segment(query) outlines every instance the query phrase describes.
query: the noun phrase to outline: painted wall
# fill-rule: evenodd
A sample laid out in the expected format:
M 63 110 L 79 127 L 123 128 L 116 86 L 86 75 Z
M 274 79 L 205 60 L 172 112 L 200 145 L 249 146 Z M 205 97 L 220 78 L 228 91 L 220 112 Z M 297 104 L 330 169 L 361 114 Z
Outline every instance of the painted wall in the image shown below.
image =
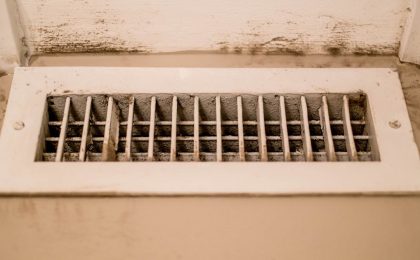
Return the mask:
M 0 198 L 0 259 L 24 259 L 178 259 L 311 259 L 334 260 L 338 259 L 377 260 L 420 260 L 420 205 L 418 197 L 291 197 L 269 198 L 131 198 Z
M 158 1 L 150 0 L 98 0 L 84 1 L 78 0 L 66 1 L 44 0 L 17 0 L 27 44 L 32 54 L 64 52 L 106 52 L 115 51 L 149 53 L 189 51 L 216 51 L 224 53 L 307 54 L 397 54 L 403 29 L 409 12 L 409 0 L 360 0 L 356 1 L 340 0 L 306 1 L 302 0 L 266 0 L 262 1 L 246 0 L 240 2 L 232 0 L 181 0 L 177 1 L 163 0 Z

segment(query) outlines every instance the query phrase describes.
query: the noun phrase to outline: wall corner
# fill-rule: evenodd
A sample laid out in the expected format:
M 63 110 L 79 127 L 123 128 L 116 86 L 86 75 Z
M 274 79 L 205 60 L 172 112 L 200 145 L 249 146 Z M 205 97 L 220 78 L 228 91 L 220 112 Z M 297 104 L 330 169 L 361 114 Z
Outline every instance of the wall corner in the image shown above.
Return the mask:
M 414 63 L 416 64 L 420 64 L 420 0 L 411 0 L 410 9 L 411 10 L 406 22 L 406 23 L 402 37 L 399 52 L 399 57 L 401 61 Z
M 1 30 L 0 39 L 0 74 L 7 74 L 12 73 L 15 67 L 20 66 L 27 66 L 28 62 L 28 54 L 27 49 L 25 45 L 25 39 L 22 27 L 21 26 L 19 13 L 17 3 L 15 0 L 0 0 L 0 32 Z

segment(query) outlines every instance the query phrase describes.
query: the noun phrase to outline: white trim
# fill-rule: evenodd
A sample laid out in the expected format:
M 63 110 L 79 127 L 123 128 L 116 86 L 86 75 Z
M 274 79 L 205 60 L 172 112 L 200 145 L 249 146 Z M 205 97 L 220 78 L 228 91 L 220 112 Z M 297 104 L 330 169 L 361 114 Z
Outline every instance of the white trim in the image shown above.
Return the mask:
M 84 67 L 36 68 L 17 68 L 13 84 L 0 142 L 0 162 L 2 169 L 0 176 L 0 193 L 81 194 L 252 194 L 377 193 L 403 193 L 420 191 L 420 163 L 397 72 L 391 69 L 228 69 L 202 68 L 198 69 L 184 68 L 110 68 Z M 66 162 L 60 163 L 34 162 L 42 123 L 41 119 L 45 112 L 45 99 L 48 94 L 87 93 L 157 93 L 162 92 L 197 93 L 305 93 L 356 92 L 361 90 L 368 95 L 372 119 L 375 124 L 375 130 L 381 162 L 269 162 L 223 163 L 201 162 L 108 162 L 100 163 Z M 22 121 L 25 127 L 19 131 L 13 128 L 15 121 Z M 392 128 L 388 122 L 399 120 L 400 128 Z
M 239 4 L 235 1 L 216 0 L 210 1 L 180 0 L 176 1 L 160 0 L 129 0 L 124 3 L 106 0 L 75 1 L 39 0 L 19 0 L 18 4 L 23 15 L 22 24 L 29 38 L 28 43 L 31 51 L 35 54 L 71 52 L 129 52 L 152 53 L 198 51 L 214 51 L 225 53 L 330 54 L 375 53 L 392 55 L 397 53 L 403 24 L 408 14 L 406 9 L 410 0 L 321 0 L 315 1 L 269 0 L 259 1 L 249 0 L 243 1 Z

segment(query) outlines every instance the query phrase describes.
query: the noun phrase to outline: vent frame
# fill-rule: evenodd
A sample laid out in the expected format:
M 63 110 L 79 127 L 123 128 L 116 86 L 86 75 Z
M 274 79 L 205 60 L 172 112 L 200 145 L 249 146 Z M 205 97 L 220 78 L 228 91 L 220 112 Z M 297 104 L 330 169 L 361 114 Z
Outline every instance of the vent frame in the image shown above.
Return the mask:
M 374 193 L 405 193 L 418 192 L 420 188 L 419 160 L 397 72 L 391 69 L 254 69 L 124 68 L 20 68 L 16 70 L 0 142 L 1 163 L 5 170 L 0 173 L 0 193 L 75 194 L 321 194 Z M 134 164 L 129 162 L 85 163 L 50 163 L 34 162 L 34 155 L 39 153 L 38 140 L 44 135 L 40 117 L 45 114 L 45 100 L 48 95 L 107 93 L 227 93 L 226 88 L 231 93 L 352 93 L 362 91 L 368 95 L 372 121 L 375 125 L 376 141 L 381 158 L 381 162 L 326 163 L 322 162 L 270 163 L 253 162 L 241 163 L 159 163 L 155 162 Z M 23 122 L 25 127 L 19 130 L 15 129 L 16 122 Z

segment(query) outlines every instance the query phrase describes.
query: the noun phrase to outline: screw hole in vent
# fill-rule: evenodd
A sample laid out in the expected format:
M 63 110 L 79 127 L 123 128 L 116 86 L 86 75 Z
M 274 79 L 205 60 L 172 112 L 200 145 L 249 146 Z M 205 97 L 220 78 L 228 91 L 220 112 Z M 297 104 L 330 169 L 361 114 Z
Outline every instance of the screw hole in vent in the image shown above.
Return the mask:
M 158 94 L 72 95 L 48 96 L 44 138 L 40 142 L 42 154 L 37 157 L 39 161 L 227 161 L 372 161 L 379 161 L 373 126 L 369 119 L 367 95 L 359 93 L 337 94 L 193 94 L 180 94 Z

